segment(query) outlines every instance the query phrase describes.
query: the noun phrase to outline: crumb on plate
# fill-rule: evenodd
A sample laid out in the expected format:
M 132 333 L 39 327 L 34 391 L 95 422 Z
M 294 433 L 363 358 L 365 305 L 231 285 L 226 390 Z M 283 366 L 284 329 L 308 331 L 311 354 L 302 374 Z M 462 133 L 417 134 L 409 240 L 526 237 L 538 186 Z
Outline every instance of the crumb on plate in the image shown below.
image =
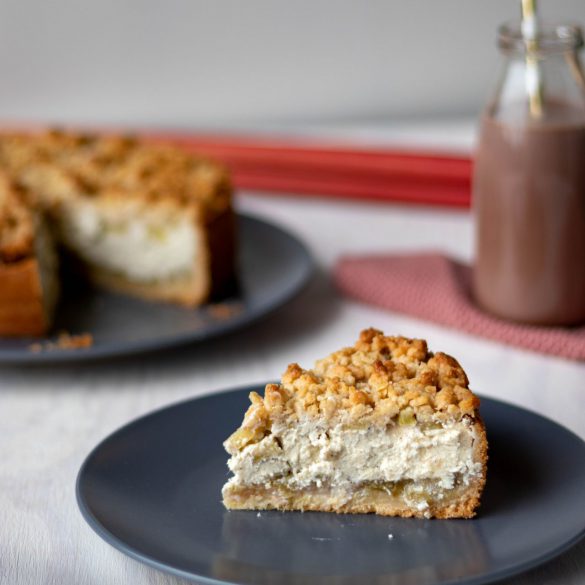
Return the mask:
M 56 339 L 33 343 L 29 346 L 29 350 L 34 353 L 38 353 L 46 351 L 87 349 L 93 345 L 93 337 L 90 333 L 72 334 L 64 331 L 59 333 Z

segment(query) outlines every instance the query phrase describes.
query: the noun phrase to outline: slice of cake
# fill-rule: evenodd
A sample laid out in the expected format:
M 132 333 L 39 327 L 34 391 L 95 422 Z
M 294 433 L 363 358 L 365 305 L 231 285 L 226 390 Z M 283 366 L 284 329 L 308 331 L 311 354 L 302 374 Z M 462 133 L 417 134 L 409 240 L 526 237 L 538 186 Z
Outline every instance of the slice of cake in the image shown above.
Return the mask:
M 0 166 L 20 184 L 36 195 L 39 212 L 45 214 L 59 241 L 69 252 L 92 281 L 109 289 L 149 299 L 195 306 L 224 291 L 232 284 L 234 265 L 234 216 L 231 204 L 232 190 L 227 172 L 218 164 L 175 148 L 119 136 L 102 136 L 56 132 L 49 132 L 39 135 L 12 134 L 0 136 Z
M 280 384 L 267 384 L 263 398 L 254 392 L 250 394 L 251 404 L 241 426 L 224 444 L 231 457 L 227 464 L 234 475 L 222 489 L 225 507 L 232 509 L 310 510 L 343 513 L 374 513 L 391 516 L 438 518 L 473 517 L 479 503 L 486 476 L 487 444 L 484 426 L 478 412 L 479 400 L 469 389 L 466 374 L 455 359 L 443 353 L 430 354 L 425 341 L 400 337 L 386 337 L 379 330 L 370 329 L 362 332 L 354 347 L 342 349 L 317 362 L 313 370 L 304 370 L 294 363 L 289 366 Z
M 58 292 L 57 267 L 57 258 L 52 238 L 41 215 L 35 212 L 26 193 L 12 183 L 6 175 L 0 173 L 0 336 L 36 336 L 44 334 L 50 326 Z

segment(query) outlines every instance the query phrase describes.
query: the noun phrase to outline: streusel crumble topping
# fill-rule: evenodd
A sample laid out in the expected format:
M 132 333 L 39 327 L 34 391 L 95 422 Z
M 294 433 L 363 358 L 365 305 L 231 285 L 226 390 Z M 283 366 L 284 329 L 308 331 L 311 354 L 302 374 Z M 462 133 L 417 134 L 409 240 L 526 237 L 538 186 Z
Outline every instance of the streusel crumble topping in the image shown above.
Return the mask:
M 313 370 L 305 370 L 297 364 L 289 365 L 279 384 L 267 384 L 264 397 L 254 392 L 250 394 L 251 404 L 241 428 L 247 431 L 230 439 L 243 445 L 259 440 L 275 418 L 295 416 L 324 417 L 329 418 L 337 416 L 346 424 L 388 424 L 391 420 L 398 424 L 439 423 L 477 417 L 479 400 L 468 387 L 468 378 L 455 358 L 443 353 L 430 353 L 424 340 L 387 336 L 375 329 L 363 330 L 354 346 L 342 349 L 317 362 Z
M 16 180 L 33 189 L 45 192 L 49 199 L 60 199 L 73 196 L 133 197 L 138 196 L 148 201 L 159 200 L 171 201 L 180 205 L 198 204 L 203 206 L 203 211 L 209 214 L 219 213 L 229 206 L 231 189 L 228 174 L 222 166 L 203 157 L 189 153 L 177 147 L 147 142 L 130 137 L 114 136 L 100 136 L 91 134 L 51 131 L 36 135 L 14 134 L 0 136 L 0 166 L 14 176 Z

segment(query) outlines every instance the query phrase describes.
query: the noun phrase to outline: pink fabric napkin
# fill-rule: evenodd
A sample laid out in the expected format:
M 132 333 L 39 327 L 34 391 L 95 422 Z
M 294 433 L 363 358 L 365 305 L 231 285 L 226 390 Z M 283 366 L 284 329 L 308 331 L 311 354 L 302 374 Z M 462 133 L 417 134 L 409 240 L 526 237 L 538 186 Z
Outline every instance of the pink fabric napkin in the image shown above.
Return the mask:
M 361 301 L 468 332 L 472 334 L 535 351 L 576 360 L 585 360 L 585 325 L 573 328 L 531 326 L 504 321 L 483 312 L 473 302 L 470 295 L 471 269 L 466 265 L 436 253 L 415 254 L 351 256 L 341 258 L 334 270 L 334 278 L 339 289 L 346 294 Z

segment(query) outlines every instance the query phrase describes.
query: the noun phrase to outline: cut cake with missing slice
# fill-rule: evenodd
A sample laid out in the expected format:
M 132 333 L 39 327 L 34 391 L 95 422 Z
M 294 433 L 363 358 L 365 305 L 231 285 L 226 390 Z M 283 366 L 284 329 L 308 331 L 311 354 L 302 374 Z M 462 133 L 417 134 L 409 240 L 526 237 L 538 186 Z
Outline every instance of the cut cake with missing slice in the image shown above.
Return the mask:
M 233 284 L 235 233 L 231 183 L 227 171 L 219 164 L 169 145 L 156 144 L 124 136 L 104 136 L 82 133 L 51 131 L 37 134 L 0 134 L 0 168 L 18 184 L 35 195 L 35 213 L 42 214 L 50 225 L 59 243 L 77 260 L 76 264 L 95 283 L 109 289 L 151 300 L 171 302 L 193 307 L 207 301 L 211 297 L 225 292 Z
M 370 329 L 362 332 L 355 346 L 340 350 L 317 362 L 313 370 L 305 370 L 291 363 L 279 384 L 267 384 L 263 398 L 255 392 L 250 394 L 251 404 L 241 426 L 223 443 L 230 456 L 228 466 L 234 475 L 223 487 L 223 502 L 228 509 L 250 509 L 307 510 L 343 513 L 374 513 L 387 516 L 453 518 L 475 516 L 486 478 L 487 443 L 484 425 L 479 414 L 479 400 L 468 387 L 468 377 L 455 359 L 443 353 L 430 353 L 424 340 L 385 336 L 380 331 Z

